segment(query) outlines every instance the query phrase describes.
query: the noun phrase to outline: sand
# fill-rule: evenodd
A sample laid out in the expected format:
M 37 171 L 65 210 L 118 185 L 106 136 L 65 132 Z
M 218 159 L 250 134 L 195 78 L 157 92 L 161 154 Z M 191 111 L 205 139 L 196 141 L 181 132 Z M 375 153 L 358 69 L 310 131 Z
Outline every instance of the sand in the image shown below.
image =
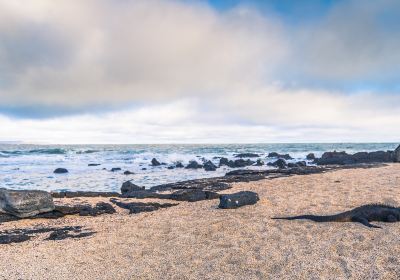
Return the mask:
M 191 203 L 181 202 L 178 206 L 149 213 L 129 215 L 126 210 L 118 209 L 118 214 L 93 217 L 71 216 L 56 220 L 27 220 L 1 224 L 0 229 L 23 228 L 38 226 L 63 226 L 67 225 L 82 226 L 97 232 L 93 236 L 80 239 L 70 239 L 59 241 L 45 241 L 46 233 L 27 242 L 0 246 L 0 278 L 5 279 L 242 279 L 400 279 L 400 223 L 376 223 L 384 229 L 371 229 L 355 223 L 316 223 L 309 221 L 293 221 L 271 220 L 275 216 L 302 214 L 328 214 L 346 210 L 368 203 L 379 202 L 400 205 L 400 163 L 384 167 L 369 169 L 350 169 L 305 176 L 295 176 L 255 182 L 235 184 L 228 192 L 250 190 L 258 192 L 261 199 L 258 204 L 234 210 L 217 210 L 218 200 Z M 89 202 L 97 200 L 107 201 L 109 199 L 93 199 Z

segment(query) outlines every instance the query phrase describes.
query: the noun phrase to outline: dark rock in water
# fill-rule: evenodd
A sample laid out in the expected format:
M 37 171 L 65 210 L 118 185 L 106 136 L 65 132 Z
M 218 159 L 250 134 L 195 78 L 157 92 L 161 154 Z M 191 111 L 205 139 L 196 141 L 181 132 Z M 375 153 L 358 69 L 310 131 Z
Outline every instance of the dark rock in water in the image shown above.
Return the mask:
M 80 216 L 96 216 L 104 214 L 112 214 L 116 213 L 116 211 L 112 205 L 108 203 L 103 202 L 99 202 L 93 207 L 90 206 L 82 208 L 79 213 Z
M 204 167 L 196 161 L 190 161 L 188 165 L 184 168 L 189 169 L 198 169 Z
M 127 170 L 127 171 L 124 172 L 124 175 L 131 175 L 135 174 L 135 173 Z
M 288 154 L 281 154 L 274 152 L 270 152 L 272 153 L 269 153 L 267 157 L 270 158 L 279 158 L 287 160 L 294 159 Z
M 91 163 L 87 165 L 90 167 L 97 166 L 99 166 L 102 164 L 92 163 Z
M 64 192 L 53 192 L 51 193 L 52 197 L 57 198 L 66 198 L 85 197 L 118 197 L 120 194 L 116 192 L 100 192 L 82 191 L 78 191 L 74 192 L 70 191 L 66 191 Z
M 140 191 L 145 190 L 145 187 L 141 187 L 134 184 L 130 181 L 127 181 L 123 183 L 121 189 L 121 193 L 123 194 L 134 191 Z
M 58 174 L 63 174 L 68 173 L 68 170 L 64 168 L 59 168 L 55 169 L 53 173 Z
M 314 154 L 315 153 L 309 153 L 306 157 L 307 160 L 314 160 L 316 158 Z
M 220 197 L 220 203 L 218 207 L 224 209 L 233 209 L 238 208 L 242 206 L 255 204 L 259 201 L 259 197 L 257 193 L 249 191 L 243 191 L 236 193 L 232 194 L 222 195 Z
M 175 167 L 178 168 L 184 168 L 184 165 L 180 162 L 178 162 Z
M 395 150 L 394 152 L 393 159 L 394 162 L 400 162 L 400 144 Z
M 289 163 L 286 165 L 290 168 L 301 167 L 305 167 L 307 165 L 305 161 L 298 161 L 300 162 L 293 163 Z
M 228 166 L 229 162 L 229 160 L 227 158 L 223 157 L 221 158 L 220 159 L 219 166 L 223 166 L 224 165 Z
M 117 168 L 113 168 L 112 167 L 111 172 L 121 171 L 122 169 L 118 167 Z
M 205 171 L 216 171 L 217 167 L 217 166 L 212 163 L 211 161 L 208 161 L 204 163 L 204 167 Z
M 151 161 L 151 165 L 154 166 L 159 166 L 162 164 L 155 158 L 154 157 Z
M 140 170 L 147 170 L 147 168 L 143 168 Z
M 340 165 L 351 164 L 355 163 L 355 161 L 352 157 L 352 156 L 343 151 L 344 152 L 339 152 L 333 151 L 335 152 L 325 152 L 320 159 L 315 159 L 315 163 L 319 165 L 330 165 L 335 164 Z
M 335 152 L 325 152 L 322 157 L 314 160 L 315 163 L 319 165 L 343 165 L 363 163 L 371 163 L 390 162 L 394 162 L 394 152 L 390 151 L 384 152 L 386 151 L 366 152 L 359 152 L 352 155 L 345 152 L 339 152 L 333 151 Z
M 0 189 L 0 212 L 2 212 L 21 218 L 31 217 L 41 213 L 49 212 L 54 210 L 54 205 L 52 197 L 49 192 L 42 191 L 14 190 Z
M 154 203 L 147 203 L 133 202 L 127 203 L 121 202 L 115 199 L 112 199 L 111 202 L 124 209 L 128 209 L 130 214 L 135 214 L 143 212 L 150 212 L 155 211 L 162 208 L 167 208 L 172 207 L 177 205 L 179 204 L 164 203 L 166 204 Z
M 235 157 L 240 158 L 246 158 L 259 157 L 259 155 L 254 153 L 240 153 L 242 154 L 235 155 Z
M 173 166 L 168 166 L 167 169 L 172 170 L 176 168 Z
M 239 168 L 253 165 L 254 163 L 255 162 L 249 159 L 247 160 L 242 159 L 238 159 L 238 160 L 233 161 L 233 164 L 231 160 L 228 164 L 228 166 L 232 168 Z
M 285 160 L 281 158 L 280 158 L 274 162 L 266 164 L 269 166 L 278 167 L 276 168 L 282 169 L 286 168 L 288 166 Z
M 256 164 L 255 162 L 254 166 L 263 166 L 264 165 L 264 161 L 260 160 L 262 159 L 257 159 Z
M 170 199 L 180 201 L 196 202 L 197 201 L 213 199 L 219 198 L 219 194 L 209 191 L 205 191 L 197 189 L 189 189 L 185 190 L 179 190 L 175 192 L 170 195 Z

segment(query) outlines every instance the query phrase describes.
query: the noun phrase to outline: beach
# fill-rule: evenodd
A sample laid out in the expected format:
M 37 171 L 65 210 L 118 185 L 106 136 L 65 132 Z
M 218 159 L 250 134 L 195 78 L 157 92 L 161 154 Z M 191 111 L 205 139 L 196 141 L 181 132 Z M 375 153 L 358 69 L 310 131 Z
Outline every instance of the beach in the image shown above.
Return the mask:
M 191 203 L 182 201 L 176 206 L 148 213 L 128 214 L 127 210 L 116 207 L 117 213 L 92 217 L 69 216 L 55 220 L 41 219 L 15 221 L 1 224 L 1 230 L 41 227 L 81 226 L 96 233 L 88 237 L 55 241 L 44 240 L 47 234 L 39 234 L 30 241 L 0 246 L 0 278 L 5 279 L 245 279 L 394 279 L 400 278 L 400 225 L 396 223 L 376 223 L 383 229 L 371 229 L 356 223 L 317 223 L 305 220 L 297 221 L 273 220 L 272 217 L 308 214 L 331 214 L 344 211 L 369 203 L 385 203 L 400 206 L 400 164 L 389 164 L 383 167 L 334 170 L 326 173 L 261 180 L 256 182 L 232 184 L 233 188 L 222 193 L 232 193 L 243 190 L 256 191 L 261 199 L 257 204 L 235 209 L 222 210 L 217 208 L 219 200 L 209 200 Z M 94 202 L 102 201 L 109 202 L 108 198 L 55 199 L 56 203 Z M 167 200 L 144 199 L 139 202 L 156 201 L 162 203 L 171 202 Z M 135 199 L 121 199 L 121 201 L 138 201 Z

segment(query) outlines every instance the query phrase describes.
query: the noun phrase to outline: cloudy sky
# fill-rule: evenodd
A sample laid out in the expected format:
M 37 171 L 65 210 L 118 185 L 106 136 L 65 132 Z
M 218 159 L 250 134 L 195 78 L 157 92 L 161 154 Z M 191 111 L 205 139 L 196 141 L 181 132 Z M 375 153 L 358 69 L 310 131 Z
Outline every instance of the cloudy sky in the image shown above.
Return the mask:
M 400 0 L 304 0 L 300 1 L 280 0 L 247 1 L 231 0 L 56 0 L 0 0 L 0 141 L 19 141 L 35 143 L 170 143 L 343 142 L 400 141 Z

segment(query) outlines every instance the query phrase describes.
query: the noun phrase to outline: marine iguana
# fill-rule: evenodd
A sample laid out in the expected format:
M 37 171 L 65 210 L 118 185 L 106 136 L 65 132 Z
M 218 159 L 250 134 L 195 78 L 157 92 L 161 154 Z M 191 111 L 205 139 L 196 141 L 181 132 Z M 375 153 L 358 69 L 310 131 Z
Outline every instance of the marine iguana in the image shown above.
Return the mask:
M 387 222 L 396 222 L 400 221 L 400 208 L 394 207 L 389 205 L 379 204 L 367 204 L 369 205 L 364 205 L 345 212 L 333 215 L 320 216 L 316 215 L 304 215 L 289 217 L 275 217 L 271 219 L 295 220 L 302 219 L 306 219 L 311 220 L 315 222 L 357 222 L 362 224 L 368 227 L 375 228 L 382 228 L 380 227 L 369 223 L 372 221 Z

